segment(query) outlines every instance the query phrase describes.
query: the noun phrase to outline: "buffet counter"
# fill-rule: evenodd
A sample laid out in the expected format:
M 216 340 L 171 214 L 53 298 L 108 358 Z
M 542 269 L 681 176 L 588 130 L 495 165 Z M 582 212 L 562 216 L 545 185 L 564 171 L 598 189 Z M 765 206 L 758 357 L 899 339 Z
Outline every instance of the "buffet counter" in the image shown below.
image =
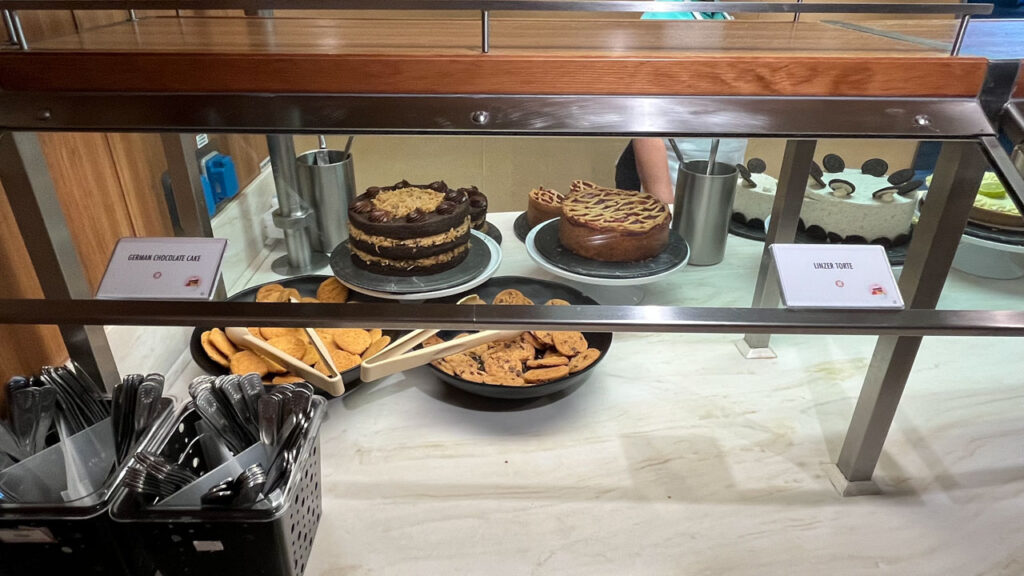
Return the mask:
M 307 575 L 374 574 L 814 574 L 842 564 L 844 574 L 996 573 L 1018 561 L 1016 540 L 991 535 L 1013 533 L 1024 508 L 1024 474 L 1016 463 L 1024 427 L 1014 410 L 1021 398 L 1019 366 L 1004 360 L 1019 354 L 1016 339 L 926 338 L 874 478 L 888 496 L 844 501 L 830 484 L 825 467 L 836 459 L 875 341 L 875 337 L 779 336 L 772 341 L 777 360 L 744 360 L 733 346 L 739 335 L 617 334 L 607 357 L 587 382 L 564 395 L 514 403 L 469 396 L 443 383 L 424 367 L 361 386 L 329 404 L 329 417 L 322 430 L 324 508 Z M 724 262 L 711 268 L 688 267 L 646 288 L 645 303 L 702 306 L 748 306 L 763 244 L 730 236 Z M 939 307 L 1019 309 L 1024 293 L 1022 282 L 983 280 L 952 270 Z M 511 230 L 515 212 L 488 215 L 504 236 L 499 274 L 553 279 L 535 265 Z M 284 252 L 280 246 L 262 253 L 249 270 L 248 286 L 278 280 L 269 263 Z M 200 372 L 197 366 L 190 364 L 178 378 L 178 390 Z

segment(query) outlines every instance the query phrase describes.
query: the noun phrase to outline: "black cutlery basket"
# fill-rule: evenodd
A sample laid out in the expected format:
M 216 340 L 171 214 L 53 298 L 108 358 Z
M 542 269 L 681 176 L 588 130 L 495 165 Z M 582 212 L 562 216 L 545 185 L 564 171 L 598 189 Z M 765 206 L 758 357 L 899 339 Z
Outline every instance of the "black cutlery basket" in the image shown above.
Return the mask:
M 68 502 L 52 503 L 9 503 L 0 505 L 0 575 L 7 576 L 54 574 L 97 575 L 136 575 L 125 563 L 120 552 L 120 546 L 113 533 L 113 524 L 108 513 L 111 499 L 125 468 L 123 464 L 112 472 L 99 490 L 82 498 Z M 169 398 L 162 398 L 158 423 L 150 435 L 160 428 L 160 419 L 169 420 L 173 415 L 173 401 Z
M 183 508 L 161 508 L 148 505 L 132 492 L 122 489 L 115 495 L 111 508 L 115 534 L 129 557 L 125 560 L 137 570 L 150 574 L 157 569 L 162 576 L 242 574 L 273 576 L 299 576 L 304 573 L 322 513 L 319 429 L 326 412 L 326 401 L 316 396 L 313 400 L 313 414 L 297 462 L 287 483 L 280 503 L 275 507 L 265 509 Z M 149 449 L 175 461 L 198 434 L 195 425 L 200 417 L 189 403 L 177 419 L 157 437 Z M 200 474 L 207 470 L 195 469 Z

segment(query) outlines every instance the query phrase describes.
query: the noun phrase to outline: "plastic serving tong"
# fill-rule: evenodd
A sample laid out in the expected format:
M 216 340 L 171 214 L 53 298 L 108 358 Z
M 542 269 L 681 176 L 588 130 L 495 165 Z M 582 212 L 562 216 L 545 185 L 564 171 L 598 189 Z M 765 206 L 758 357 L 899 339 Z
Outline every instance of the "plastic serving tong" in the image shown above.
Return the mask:
M 246 328 L 234 327 L 225 328 L 225 333 L 233 343 L 240 347 L 254 351 L 266 356 L 285 367 L 292 373 L 303 378 L 311 384 L 325 391 L 333 396 L 341 396 L 345 391 L 345 386 L 343 380 L 323 342 L 313 329 L 308 328 L 304 329 L 322 362 L 327 366 L 330 374 L 325 375 L 310 366 L 257 338 L 251 335 Z
M 496 330 L 484 331 L 411 352 L 408 351 L 439 332 L 439 330 L 415 330 L 394 342 L 377 354 L 362 362 L 360 378 L 364 381 L 370 381 L 426 364 L 440 358 L 459 353 L 489 342 L 512 339 L 522 334 L 521 330 Z M 457 302 L 461 305 L 471 305 L 488 304 L 475 294 L 464 297 Z

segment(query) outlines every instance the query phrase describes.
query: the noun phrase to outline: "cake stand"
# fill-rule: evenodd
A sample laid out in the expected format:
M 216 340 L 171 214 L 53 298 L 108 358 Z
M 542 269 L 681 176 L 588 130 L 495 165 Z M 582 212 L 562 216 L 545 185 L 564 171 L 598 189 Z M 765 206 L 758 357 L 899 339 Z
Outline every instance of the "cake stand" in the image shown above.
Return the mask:
M 433 298 L 438 298 L 460 293 L 480 285 L 494 275 L 501 263 L 502 255 L 499 245 L 489 236 L 476 230 L 471 230 L 470 253 L 466 260 L 450 270 L 433 275 L 400 277 L 377 274 L 364 270 L 353 263 L 345 241 L 332 253 L 331 264 L 332 270 L 341 283 L 359 293 L 379 298 L 402 301 L 416 301 Z
M 689 250 L 684 240 L 674 234 L 670 234 L 670 246 L 660 255 L 651 261 L 636 263 L 608 263 L 581 258 L 555 246 L 557 242 L 557 219 L 552 219 L 533 228 L 526 237 L 525 245 L 530 256 L 542 269 L 578 285 L 586 286 L 585 291 L 601 303 L 609 305 L 632 305 L 641 303 L 645 295 L 641 286 L 662 280 L 685 266 L 689 258 Z
M 989 228 L 969 223 L 966 228 L 953 262 L 952 267 L 966 273 L 985 278 L 1010 280 L 1024 277 L 1024 232 Z
M 528 235 L 530 231 L 530 227 L 528 221 L 527 212 L 525 211 L 518 215 L 513 224 L 513 230 L 516 238 L 525 243 Z

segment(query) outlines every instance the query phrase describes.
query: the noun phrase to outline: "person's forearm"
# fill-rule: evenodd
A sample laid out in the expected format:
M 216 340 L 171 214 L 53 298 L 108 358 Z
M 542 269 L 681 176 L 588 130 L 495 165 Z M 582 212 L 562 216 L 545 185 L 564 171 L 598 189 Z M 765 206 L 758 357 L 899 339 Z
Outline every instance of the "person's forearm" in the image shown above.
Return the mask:
M 636 159 L 637 170 L 643 189 L 665 203 L 672 203 L 674 198 L 674 192 L 668 168 L 666 150 L 662 140 L 655 138 L 639 138 L 633 140 L 633 146 Z

